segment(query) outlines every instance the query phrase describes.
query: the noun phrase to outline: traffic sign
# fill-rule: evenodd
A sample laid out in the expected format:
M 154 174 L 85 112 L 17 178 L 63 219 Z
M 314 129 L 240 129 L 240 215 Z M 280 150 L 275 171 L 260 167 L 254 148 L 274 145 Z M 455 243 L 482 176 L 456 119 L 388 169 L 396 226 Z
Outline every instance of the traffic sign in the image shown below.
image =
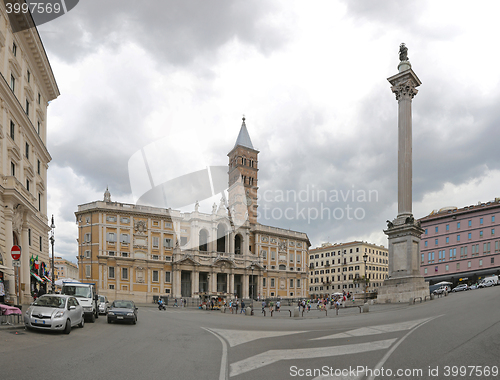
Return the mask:
M 18 260 L 14 260 L 12 263 L 14 267 L 20 267 L 21 265 L 20 261 Z
M 11 250 L 11 255 L 14 260 L 19 260 L 19 259 L 21 255 L 21 247 L 17 245 L 14 245 Z

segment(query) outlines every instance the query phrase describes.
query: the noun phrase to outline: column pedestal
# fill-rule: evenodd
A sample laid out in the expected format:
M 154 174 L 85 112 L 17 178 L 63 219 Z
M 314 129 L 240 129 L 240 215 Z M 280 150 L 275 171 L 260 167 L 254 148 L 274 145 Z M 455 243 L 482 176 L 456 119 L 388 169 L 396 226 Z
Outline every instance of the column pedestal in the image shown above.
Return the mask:
M 377 302 L 382 303 L 388 303 L 407 302 L 411 299 L 422 297 L 429 296 L 429 288 L 428 284 L 420 274 L 419 266 L 420 254 L 420 237 L 424 230 L 420 227 L 419 223 L 414 221 L 413 217 L 403 218 L 397 217 L 384 232 L 388 236 L 389 242 L 389 278 L 384 280 L 383 286 L 379 288 Z

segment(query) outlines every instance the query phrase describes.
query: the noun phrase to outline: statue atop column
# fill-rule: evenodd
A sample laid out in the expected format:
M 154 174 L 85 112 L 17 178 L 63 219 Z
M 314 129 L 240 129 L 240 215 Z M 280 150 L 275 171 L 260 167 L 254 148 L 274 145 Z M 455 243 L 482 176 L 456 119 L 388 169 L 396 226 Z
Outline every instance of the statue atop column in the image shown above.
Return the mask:
M 407 56 L 408 49 L 405 44 L 406 43 L 401 43 L 399 51 L 399 58 L 401 62 L 406 61 L 408 61 L 408 54 Z

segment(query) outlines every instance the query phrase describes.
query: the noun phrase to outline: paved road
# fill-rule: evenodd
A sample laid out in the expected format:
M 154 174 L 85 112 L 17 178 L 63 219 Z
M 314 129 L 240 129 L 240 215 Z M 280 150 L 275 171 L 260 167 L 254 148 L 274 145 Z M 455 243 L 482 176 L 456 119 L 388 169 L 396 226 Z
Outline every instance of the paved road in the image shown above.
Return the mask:
M 353 310 L 342 312 L 337 317 L 331 312 L 326 319 L 323 313 L 313 311 L 304 319 L 289 318 L 286 311 L 274 318 L 225 314 L 215 311 L 170 308 L 165 312 L 152 307 L 140 307 L 138 325 L 108 325 L 102 316 L 93 324 L 87 323 L 83 329 L 74 328 L 70 335 L 57 334 L 8 330 L 0 330 L 0 379 L 34 379 L 38 378 L 67 379 L 149 379 L 160 378 L 185 379 L 286 379 L 290 378 L 323 379 L 326 372 L 335 374 L 334 379 L 371 379 L 380 374 L 377 378 L 422 379 L 496 379 L 500 376 L 485 376 L 474 368 L 460 368 L 460 366 L 500 366 L 500 287 L 458 293 L 413 306 L 399 305 L 378 305 L 370 313 L 360 314 Z M 467 370 L 467 376 L 451 376 L 454 370 L 459 371 Z M 348 369 L 361 369 L 369 371 L 348 372 Z M 449 365 L 450 376 L 445 375 Z M 406 373 L 397 373 L 398 368 Z

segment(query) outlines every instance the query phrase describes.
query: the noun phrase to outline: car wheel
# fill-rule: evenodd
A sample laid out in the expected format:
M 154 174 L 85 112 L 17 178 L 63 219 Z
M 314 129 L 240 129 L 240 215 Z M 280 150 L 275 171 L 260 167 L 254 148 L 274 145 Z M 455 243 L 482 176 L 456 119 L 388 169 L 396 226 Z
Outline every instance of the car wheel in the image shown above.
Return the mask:
M 96 310 L 95 314 L 95 318 L 98 319 L 99 318 L 99 314 Z
M 137 317 L 135 318 L 134 319 L 132 323 L 135 325 L 137 322 Z
M 65 329 L 63 331 L 64 334 L 69 334 L 71 331 L 71 323 L 69 319 L 68 318 L 66 322 Z
M 81 328 L 85 327 L 84 326 L 85 321 L 83 320 L 85 319 L 83 314 L 81 320 L 81 321 L 78 326 Z
M 93 323 L 94 323 L 96 318 L 94 313 L 92 313 L 92 315 L 90 319 L 90 322 Z
M 111 323 L 111 319 L 109 318 L 107 318 L 107 323 L 110 324 Z

